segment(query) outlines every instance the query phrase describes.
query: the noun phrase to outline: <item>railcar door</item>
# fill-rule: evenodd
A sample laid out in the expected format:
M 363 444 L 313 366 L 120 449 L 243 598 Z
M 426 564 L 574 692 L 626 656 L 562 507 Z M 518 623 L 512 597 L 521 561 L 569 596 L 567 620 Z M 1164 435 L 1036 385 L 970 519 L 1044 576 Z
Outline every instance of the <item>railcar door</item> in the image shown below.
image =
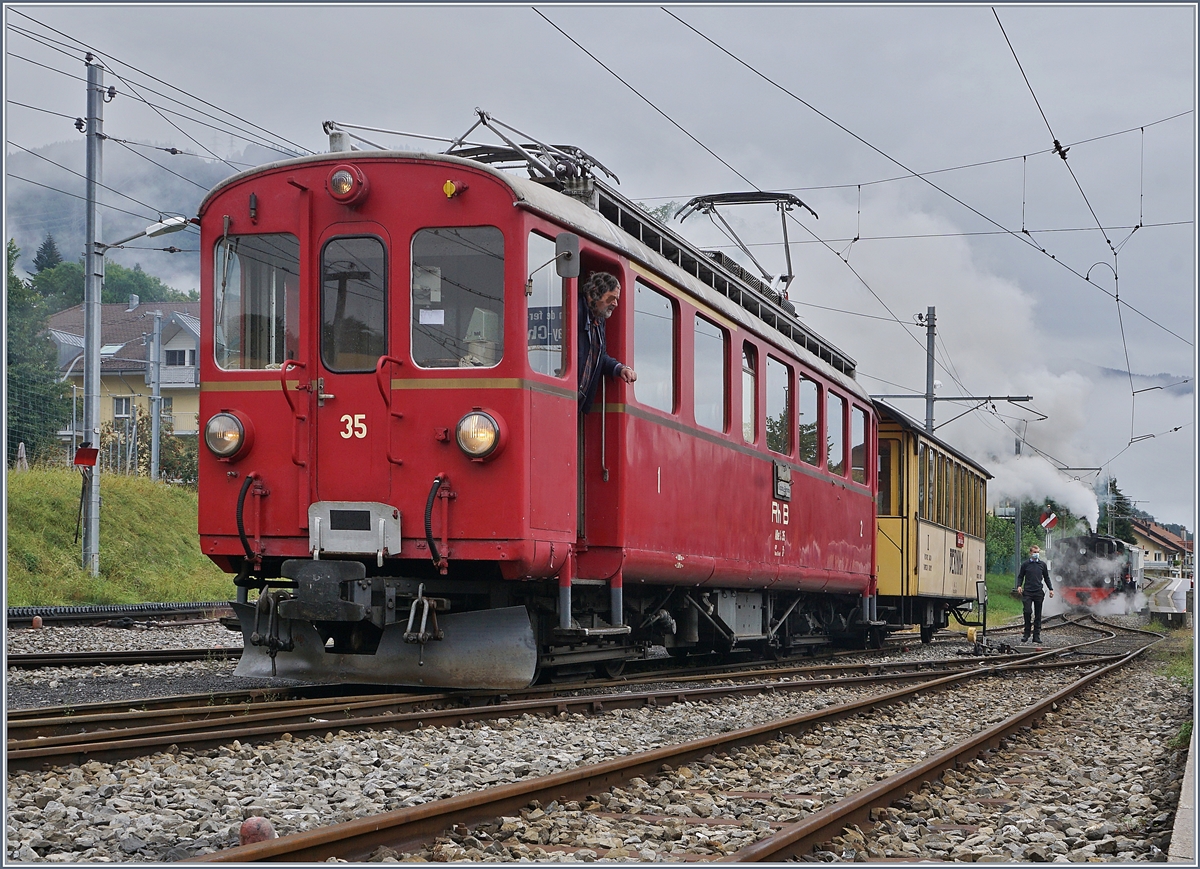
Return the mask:
M 321 247 L 318 358 L 310 363 L 315 421 L 317 496 L 320 501 L 389 503 L 391 475 L 387 454 L 387 412 L 375 381 L 375 368 L 380 357 L 388 354 L 388 277 L 386 245 L 379 236 L 364 234 L 331 238 Z

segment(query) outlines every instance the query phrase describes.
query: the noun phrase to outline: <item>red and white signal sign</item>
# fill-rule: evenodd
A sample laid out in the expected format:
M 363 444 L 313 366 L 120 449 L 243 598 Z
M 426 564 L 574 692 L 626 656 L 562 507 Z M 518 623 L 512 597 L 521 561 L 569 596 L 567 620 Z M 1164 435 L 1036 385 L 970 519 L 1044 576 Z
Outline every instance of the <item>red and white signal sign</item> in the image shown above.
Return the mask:
M 1055 512 L 1043 512 L 1039 518 L 1039 522 L 1042 527 L 1048 530 L 1052 529 L 1058 524 L 1058 518 Z

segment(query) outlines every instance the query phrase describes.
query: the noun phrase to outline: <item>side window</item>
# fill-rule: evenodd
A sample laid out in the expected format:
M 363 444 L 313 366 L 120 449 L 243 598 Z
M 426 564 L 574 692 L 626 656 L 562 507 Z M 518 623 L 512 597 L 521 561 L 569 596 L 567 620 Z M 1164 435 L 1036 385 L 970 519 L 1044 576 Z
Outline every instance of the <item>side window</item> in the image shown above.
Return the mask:
M 695 317 L 694 336 L 694 410 L 696 424 L 722 433 L 726 428 L 726 343 L 725 330 L 698 315 Z
M 284 361 L 297 358 L 299 350 L 299 242 L 295 235 L 282 233 L 225 237 L 214 248 L 214 354 L 217 365 L 224 370 L 260 369 L 278 369 Z
M 926 443 L 919 443 L 917 467 L 918 471 L 917 505 L 919 518 L 926 519 L 928 502 L 927 495 L 928 484 L 927 451 Z
M 790 425 L 790 385 L 791 373 L 788 365 L 768 355 L 767 365 L 766 396 L 766 432 L 768 449 L 778 453 L 790 454 L 791 450 Z
M 675 407 L 675 307 L 670 299 L 639 280 L 635 282 L 634 307 L 634 356 L 633 365 L 639 378 L 632 386 L 638 402 L 673 414 Z
M 846 403 L 844 398 L 832 392 L 827 392 L 826 413 L 826 430 L 828 470 L 833 474 L 845 475 L 845 460 L 844 416 Z
M 564 279 L 559 276 L 553 262 L 556 252 L 555 242 L 537 233 L 530 233 L 528 240 L 526 274 L 539 269 L 532 277 L 532 286 L 527 288 L 527 348 L 530 367 L 535 372 L 552 376 L 562 376 L 566 371 L 564 333 Z
M 892 516 L 903 515 L 903 507 L 901 501 L 901 466 L 903 454 L 900 440 L 882 437 L 878 442 L 878 475 L 877 516 Z
M 417 366 L 427 368 L 490 367 L 497 365 L 503 356 L 504 314 L 504 241 L 502 231 L 492 226 L 423 229 L 415 234 L 412 244 L 412 357 Z
M 335 238 L 326 244 L 322 253 L 321 328 L 321 359 L 326 368 L 332 371 L 351 372 L 374 371 L 379 357 L 387 353 L 387 271 L 384 247 L 379 239 L 371 237 Z
M 854 406 L 851 410 L 851 479 L 855 482 L 865 484 L 867 480 L 867 469 L 866 465 L 867 457 L 867 415 L 864 409 Z
M 757 354 L 755 348 L 747 341 L 743 346 L 742 357 L 742 417 L 743 437 L 744 443 L 754 443 L 757 438 Z
M 798 404 L 799 416 L 799 456 L 801 461 L 814 466 L 820 463 L 820 438 L 818 414 L 819 400 L 819 388 L 815 381 L 803 376 L 799 380 L 799 400 Z

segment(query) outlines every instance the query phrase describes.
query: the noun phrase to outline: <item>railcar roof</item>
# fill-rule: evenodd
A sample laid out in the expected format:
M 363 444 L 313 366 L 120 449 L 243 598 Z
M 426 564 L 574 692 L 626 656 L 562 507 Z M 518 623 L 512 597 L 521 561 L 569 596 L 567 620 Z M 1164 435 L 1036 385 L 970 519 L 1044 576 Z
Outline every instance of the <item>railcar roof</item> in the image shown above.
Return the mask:
M 521 206 L 568 227 L 593 240 L 616 249 L 750 331 L 757 332 L 863 401 L 871 401 L 866 390 L 854 380 L 855 361 L 798 320 L 784 305 L 785 300 L 726 256 L 707 253 L 647 215 L 629 200 L 598 180 L 594 182 L 601 203 L 599 212 L 545 184 L 506 172 L 481 162 L 446 154 L 383 150 L 319 153 L 264 164 L 228 177 L 211 189 L 197 211 L 202 216 L 216 194 L 244 179 L 276 170 L 327 161 L 401 160 L 440 162 L 464 166 L 495 176 L 508 186 Z
M 875 406 L 880 413 L 881 418 L 886 418 L 891 420 L 922 438 L 932 442 L 944 451 L 948 453 L 977 470 L 987 479 L 994 478 L 987 469 L 952 445 L 935 435 L 926 432 L 924 426 L 895 407 L 879 399 L 872 399 Z

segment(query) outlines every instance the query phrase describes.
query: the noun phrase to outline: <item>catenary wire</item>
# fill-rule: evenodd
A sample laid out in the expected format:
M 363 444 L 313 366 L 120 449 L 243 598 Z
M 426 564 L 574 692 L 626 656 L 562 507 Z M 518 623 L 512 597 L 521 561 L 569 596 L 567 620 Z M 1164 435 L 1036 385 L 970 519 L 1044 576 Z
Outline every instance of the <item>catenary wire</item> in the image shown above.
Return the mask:
M 778 83 L 666 8 L 659 7 L 668 15 L 754 74 L 819 115 L 864 145 L 905 170 L 913 177 L 921 180 L 942 194 L 1006 233 L 1037 250 L 1059 265 L 1097 289 L 1112 297 L 1112 293 L 1092 282 L 1084 275 L 1052 254 L 1027 234 L 1011 230 L 936 184 L 926 176 L 916 172 L 879 148 L 861 137 L 790 90 Z M 1141 317 L 1191 347 L 1192 342 L 1152 318 L 1127 302 L 1118 301 Z

